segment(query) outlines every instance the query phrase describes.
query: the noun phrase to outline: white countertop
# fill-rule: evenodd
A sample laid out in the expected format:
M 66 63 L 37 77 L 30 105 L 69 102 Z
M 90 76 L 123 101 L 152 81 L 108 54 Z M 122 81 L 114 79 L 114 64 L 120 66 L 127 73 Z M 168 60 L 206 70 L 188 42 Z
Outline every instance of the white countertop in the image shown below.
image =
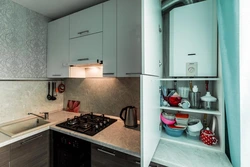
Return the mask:
M 117 121 L 94 136 L 90 136 L 82 134 L 69 130 L 55 126 L 57 124 L 75 116 L 80 114 L 61 111 L 50 113 L 49 118 L 50 123 L 23 133 L 16 137 L 10 137 L 0 133 L 0 147 L 10 144 L 25 138 L 44 131 L 50 129 L 66 134 L 100 145 L 128 154 L 138 157 L 140 157 L 140 131 L 138 130 L 125 128 L 123 122 L 120 118 L 116 117 Z M 161 139 L 156 150 L 152 159 L 153 162 L 163 165 L 171 167 L 232 167 L 225 153 L 201 148 L 182 144 Z

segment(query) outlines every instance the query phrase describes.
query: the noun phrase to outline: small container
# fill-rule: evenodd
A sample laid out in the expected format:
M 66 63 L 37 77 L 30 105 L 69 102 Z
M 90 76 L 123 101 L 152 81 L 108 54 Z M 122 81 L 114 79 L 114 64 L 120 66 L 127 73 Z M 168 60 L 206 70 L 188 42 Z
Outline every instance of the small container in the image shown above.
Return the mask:
M 171 136 L 176 137 L 180 137 L 183 133 L 185 129 L 186 128 L 171 128 L 167 125 L 163 124 L 163 126 L 165 130 L 166 133 Z
M 187 125 L 188 123 L 189 118 L 189 114 L 176 113 L 178 114 L 175 115 L 177 124 L 183 125 Z

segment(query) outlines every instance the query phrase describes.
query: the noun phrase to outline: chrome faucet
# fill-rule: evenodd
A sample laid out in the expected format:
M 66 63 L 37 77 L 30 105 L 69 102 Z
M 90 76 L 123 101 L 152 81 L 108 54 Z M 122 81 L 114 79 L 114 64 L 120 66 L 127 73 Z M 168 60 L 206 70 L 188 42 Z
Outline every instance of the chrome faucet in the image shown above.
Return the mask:
M 49 119 L 49 113 L 47 112 L 41 112 L 41 114 L 44 114 L 44 117 L 41 116 L 33 113 L 28 113 L 28 115 L 33 115 L 41 118 L 47 120 L 45 119 Z

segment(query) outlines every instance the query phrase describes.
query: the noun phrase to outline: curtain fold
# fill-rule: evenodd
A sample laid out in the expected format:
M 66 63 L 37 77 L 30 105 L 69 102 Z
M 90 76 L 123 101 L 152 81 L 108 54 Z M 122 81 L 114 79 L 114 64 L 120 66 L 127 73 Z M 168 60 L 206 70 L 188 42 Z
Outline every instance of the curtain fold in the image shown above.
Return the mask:
M 226 123 L 228 134 L 228 138 L 230 153 L 229 157 L 234 167 L 240 167 L 240 106 L 240 93 L 239 81 L 240 77 L 239 68 L 239 4 L 238 0 L 217 0 L 218 22 L 218 30 L 220 47 L 219 50 L 221 56 L 222 64 L 222 77 L 224 85 L 223 84 L 224 90 L 225 103 L 226 117 Z

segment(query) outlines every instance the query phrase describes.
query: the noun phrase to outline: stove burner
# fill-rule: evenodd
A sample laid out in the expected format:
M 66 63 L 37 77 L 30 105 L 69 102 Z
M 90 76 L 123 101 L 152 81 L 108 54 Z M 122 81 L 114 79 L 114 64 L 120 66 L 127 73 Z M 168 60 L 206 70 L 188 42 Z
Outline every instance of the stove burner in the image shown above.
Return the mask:
M 100 115 L 94 114 L 92 112 L 89 114 L 81 114 L 80 116 L 76 116 L 72 119 L 68 118 L 67 121 L 64 122 L 56 125 L 56 126 L 71 130 L 81 133 L 86 134 L 92 136 L 96 134 L 104 129 L 118 120 L 114 119 L 105 116 L 104 114 Z
M 90 127 L 91 126 L 87 123 L 83 123 L 79 125 L 81 126 L 79 127 L 86 129 Z
M 69 119 L 67 119 L 67 124 L 70 125 L 74 125 L 78 123 L 78 120 L 75 118 L 71 120 Z

